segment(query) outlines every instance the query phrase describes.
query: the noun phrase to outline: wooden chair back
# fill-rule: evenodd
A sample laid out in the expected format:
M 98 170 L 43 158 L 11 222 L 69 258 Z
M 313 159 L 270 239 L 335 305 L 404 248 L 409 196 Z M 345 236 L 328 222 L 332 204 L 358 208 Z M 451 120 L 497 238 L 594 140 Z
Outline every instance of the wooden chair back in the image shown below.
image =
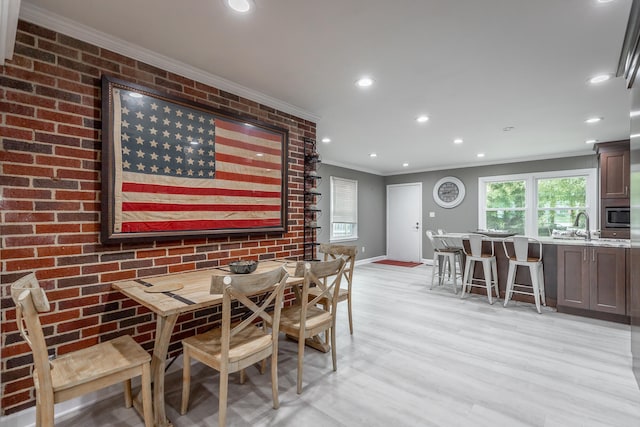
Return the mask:
M 42 398 L 49 396 L 53 399 L 51 371 L 46 344 L 38 313 L 50 311 L 49 301 L 37 280 L 35 274 L 31 273 L 13 283 L 11 287 L 11 295 L 16 307 L 16 320 L 20 333 L 30 347 L 33 354 L 35 369 L 36 389 L 42 394 Z
M 335 259 L 326 261 L 305 262 L 303 261 L 297 263 L 295 274 L 296 277 L 304 277 L 301 293 L 301 329 L 304 329 L 304 325 L 307 315 L 308 308 L 320 303 L 325 299 L 330 302 L 330 312 L 333 318 L 332 324 L 335 324 L 335 315 L 341 281 L 346 264 L 345 259 L 341 257 Z M 313 285 L 320 290 L 313 295 L 309 295 L 309 289 Z
M 324 253 L 324 261 L 334 260 L 342 256 L 345 260 L 345 267 L 343 271 L 343 276 L 347 283 L 348 290 L 350 291 L 352 285 L 353 275 L 357 253 L 357 246 L 330 244 L 322 243 L 320 246 L 320 252 Z
M 280 314 L 286 282 L 288 277 L 287 271 L 283 267 L 269 272 L 248 274 L 239 274 L 223 276 L 212 276 L 212 280 L 210 292 L 223 295 L 221 332 L 221 364 L 229 358 L 229 348 L 231 338 L 253 324 L 259 318 L 268 324 L 272 325 L 272 334 L 274 351 L 277 351 L 277 339 L 279 331 Z M 250 314 L 237 324 L 232 324 L 232 312 L 236 309 L 232 306 L 232 302 L 236 302 L 247 308 Z M 252 300 L 250 296 L 260 296 L 261 300 L 257 303 Z M 273 307 L 273 315 L 267 311 Z

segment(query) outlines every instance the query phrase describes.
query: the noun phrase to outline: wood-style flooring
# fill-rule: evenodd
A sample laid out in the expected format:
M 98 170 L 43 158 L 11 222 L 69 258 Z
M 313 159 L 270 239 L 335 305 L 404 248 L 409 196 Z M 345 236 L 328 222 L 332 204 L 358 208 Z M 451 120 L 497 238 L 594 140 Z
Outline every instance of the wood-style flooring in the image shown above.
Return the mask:
M 558 427 L 589 426 L 640 427 L 640 394 L 631 370 L 630 328 L 626 325 L 561 314 L 548 307 L 539 315 L 532 304 L 510 302 L 506 309 L 501 300 L 489 306 L 486 296 L 474 295 L 461 299 L 448 286 L 430 289 L 431 266 L 408 268 L 374 264 L 356 266 L 354 277 L 354 336 L 349 336 L 346 303 L 340 304 L 338 318 L 338 372 L 332 372 L 330 355 L 306 349 L 303 392 L 296 395 L 296 344 L 282 337 L 280 346 L 279 373 L 280 409 L 272 409 L 269 375 L 249 368 L 247 382 L 240 386 L 237 374 L 230 378 L 227 422 L 229 426 L 385 426 L 531 426 Z M 192 369 L 192 388 L 189 413 L 180 416 L 181 372 L 169 373 L 166 385 L 167 414 L 176 427 L 216 426 L 218 414 L 218 374 L 198 363 Z M 59 427 L 84 426 L 143 426 L 142 420 L 133 410 L 124 408 L 122 396 L 96 403 L 91 410 L 65 416 L 55 424 Z

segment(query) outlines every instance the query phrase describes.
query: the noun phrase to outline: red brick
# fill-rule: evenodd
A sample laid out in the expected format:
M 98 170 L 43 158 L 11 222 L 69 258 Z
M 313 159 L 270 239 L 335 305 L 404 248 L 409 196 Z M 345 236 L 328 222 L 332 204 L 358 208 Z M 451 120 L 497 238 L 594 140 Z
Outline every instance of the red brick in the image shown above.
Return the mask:
M 12 77 L 32 83 L 36 83 L 47 86 L 55 86 L 55 78 L 45 74 L 37 73 L 27 70 L 9 66 L 5 66 L 5 75 Z
M 152 250 L 141 250 L 136 252 L 136 258 L 141 258 L 160 257 L 167 255 L 167 251 L 163 249 L 156 249 Z
M 91 117 L 100 118 L 100 110 L 93 108 L 77 104 L 62 102 L 61 100 L 58 104 L 58 109 L 64 112 L 71 113 L 87 117 Z
M 97 171 L 70 170 L 64 169 L 58 169 L 57 177 L 62 179 L 87 180 L 95 181 L 98 180 L 99 175 Z
M 195 263 L 187 263 L 183 264 L 173 265 L 169 266 L 169 272 L 171 273 L 185 271 L 195 270 Z
M 8 126 L 12 126 L 21 128 L 25 128 L 35 130 L 50 131 L 48 132 L 54 131 L 55 125 L 51 123 L 39 120 L 31 119 L 23 117 L 15 116 L 7 114 L 5 118 L 5 124 Z
M 168 255 L 170 256 L 174 255 L 189 254 L 193 254 L 195 251 L 193 247 L 183 247 L 179 248 L 169 249 Z
M 0 236 L 33 234 L 33 226 L 29 224 L 13 224 L 11 225 L 0 225 Z
M 5 125 L 0 127 L 0 136 L 18 139 L 25 140 L 31 140 L 33 136 L 33 131 L 29 130 L 14 128 Z
M 156 259 L 154 261 L 154 265 L 159 266 L 163 265 L 176 264 L 181 262 L 181 257 L 177 256 L 173 257 L 169 257 Z
M 79 298 L 67 299 L 57 302 L 57 306 L 59 311 L 66 310 L 72 308 L 83 307 L 97 305 L 100 301 L 99 296 L 95 295 L 93 296 L 88 296 Z
M 72 342 L 68 344 L 58 346 L 58 351 L 59 355 L 62 355 L 71 352 L 83 349 L 95 345 L 99 342 L 97 337 L 89 337 L 91 338 L 84 339 L 80 341 Z
M 94 200 L 96 196 L 94 192 L 70 191 L 59 190 L 55 192 L 56 200 Z
M 5 164 L 3 167 L 3 173 L 7 175 L 28 176 L 53 177 L 53 169 L 48 167 L 40 167 L 23 165 L 15 164 Z
M 55 242 L 55 237 L 51 236 L 24 236 L 20 237 L 6 237 L 5 240 L 6 247 L 17 247 L 28 246 L 53 245 Z
M 94 234 L 83 234 L 61 235 L 58 236 L 57 241 L 60 244 L 89 243 L 99 243 L 99 237 L 97 233 Z
M 0 250 L 0 259 L 4 260 L 20 258 L 27 258 L 35 256 L 35 252 L 34 248 L 20 248 L 16 249 L 4 249 Z
M 93 129 L 82 128 L 58 124 L 57 129 L 58 132 L 67 135 L 72 135 L 81 137 L 85 138 L 98 139 L 98 134 L 97 130 Z
M 18 213 L 6 212 L 4 218 L 6 223 L 12 222 L 16 223 L 29 222 L 50 222 L 54 221 L 54 213 L 36 213 L 32 212 L 24 213 Z M 0 203 L 0 206 L 3 206 L 3 203 Z
M 36 224 L 36 234 L 47 234 L 72 233 L 79 232 L 81 227 L 80 224 L 75 224 L 69 223 L 61 224 L 58 223 L 54 224 Z
M 80 275 L 80 267 L 76 266 L 72 266 L 73 267 L 51 268 L 46 270 L 42 270 L 37 273 L 38 279 L 45 279 L 65 277 L 69 277 L 76 276 Z
M 51 108 L 55 108 L 56 103 L 55 100 L 34 95 L 22 92 L 7 91 L 6 95 L 6 99 L 9 101 L 30 105 L 38 107 Z
M 55 266 L 55 258 L 34 258 L 30 259 L 23 259 L 12 261 L 5 261 L 5 271 L 15 271 L 32 270 L 52 267 Z
M 38 256 L 42 257 L 47 256 L 51 256 L 56 257 L 60 256 L 77 255 L 82 253 L 82 246 L 78 245 L 55 245 L 57 246 L 43 247 L 37 248 Z M 50 238 L 55 239 L 55 235 Z
M 98 335 L 102 335 L 106 333 L 115 331 L 119 325 L 115 322 L 113 322 L 109 324 L 100 324 L 99 326 L 84 328 L 81 332 L 81 336 L 84 338 Z M 154 330 L 155 328 L 155 322 L 154 324 Z
M 65 289 L 59 289 L 48 291 L 46 294 L 50 302 L 59 300 L 63 299 L 67 299 L 77 297 L 81 294 L 79 288 L 67 288 Z
M 70 70 L 51 64 L 39 61 L 35 61 L 33 65 L 35 71 L 58 77 L 64 78 L 68 80 L 76 81 L 80 81 L 80 73 Z
M 123 280 L 132 279 L 136 277 L 136 273 L 133 269 L 129 271 L 120 271 L 112 273 L 107 273 L 100 275 L 100 282 L 111 282 Z
M 90 274 L 106 272 L 111 272 L 119 270 L 119 263 L 115 262 L 110 263 L 104 263 L 93 265 L 86 265 L 82 267 L 82 274 Z
M 0 161 L 9 163 L 21 163 L 30 164 L 34 163 L 34 159 L 33 155 L 26 153 L 17 152 L 11 151 L 0 151 Z
M 19 403 L 27 401 L 31 398 L 31 392 L 28 390 L 17 394 L 9 395 L 3 393 L 2 401 L 2 408 L 5 409 L 5 413 L 6 415 L 8 411 L 6 409 L 11 407 Z
M 39 109 L 37 113 L 37 118 L 44 120 L 52 121 L 58 123 L 62 123 L 81 126 L 83 121 L 82 122 L 82 117 L 68 114 L 64 114 L 56 111 L 51 111 L 47 110 Z
M 35 113 L 35 108 L 15 103 L 0 102 L 0 112 L 11 113 L 16 115 L 34 117 Z
M 48 314 L 43 314 L 40 316 L 40 320 L 43 325 L 47 325 L 52 324 L 59 323 L 70 320 L 80 318 L 80 310 L 74 309 L 75 310 L 59 311 Z
M 73 159 L 56 156 L 36 156 L 36 163 L 39 165 L 58 166 L 62 167 L 75 168 L 81 168 L 81 160 L 77 159 Z
M 3 198 L 28 199 L 51 199 L 51 191 L 47 190 L 17 189 L 19 188 L 5 188 L 3 192 Z

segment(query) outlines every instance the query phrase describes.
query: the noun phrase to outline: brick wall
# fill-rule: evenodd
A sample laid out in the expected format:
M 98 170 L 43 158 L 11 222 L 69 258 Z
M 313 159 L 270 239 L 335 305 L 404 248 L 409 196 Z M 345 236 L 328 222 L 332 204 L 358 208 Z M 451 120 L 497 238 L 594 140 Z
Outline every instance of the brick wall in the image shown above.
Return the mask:
M 0 234 L 2 350 L 1 354 L 2 414 L 10 414 L 35 404 L 30 349 L 17 332 L 14 307 L 9 290 L 10 283 L 29 272 L 35 272 L 52 305 L 52 312 L 41 316 L 50 352 L 59 355 L 128 333 L 151 352 L 155 328 L 154 318 L 149 311 L 111 288 L 111 283 L 116 280 L 212 267 L 240 258 L 303 257 L 302 199 L 303 137 L 315 138 L 315 124 L 207 85 L 174 74 L 38 26 L 20 21 L 14 58 L 2 67 L 0 77 L 0 189 Z M 208 238 L 142 243 L 101 245 L 100 240 L 101 98 L 99 81 L 104 73 L 250 118 L 289 129 L 289 180 L 288 233 Z M 178 320 L 170 348 L 171 357 L 180 351 L 180 339 L 193 333 L 196 327 L 215 318 L 217 307 L 181 316 Z

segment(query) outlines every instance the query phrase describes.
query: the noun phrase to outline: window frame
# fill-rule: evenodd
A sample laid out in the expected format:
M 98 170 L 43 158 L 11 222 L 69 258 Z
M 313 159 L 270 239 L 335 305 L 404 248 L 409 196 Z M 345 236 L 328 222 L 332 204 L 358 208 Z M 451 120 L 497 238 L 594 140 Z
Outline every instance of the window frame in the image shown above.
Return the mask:
M 330 176 L 330 219 L 329 223 L 330 233 L 330 242 L 341 242 L 358 240 L 358 181 L 356 180 L 334 176 Z M 334 182 L 336 180 L 348 183 L 353 184 L 354 196 L 354 208 L 355 222 L 338 222 L 334 221 L 334 204 L 335 194 Z M 334 236 L 334 223 L 347 224 L 352 224 L 354 225 L 352 234 L 348 236 Z
M 542 172 L 480 177 L 478 179 L 478 229 L 486 229 L 486 184 L 490 183 L 510 181 L 525 181 L 525 226 L 524 235 L 538 238 L 537 216 L 539 208 L 537 204 L 538 196 L 538 179 L 564 178 L 579 177 L 586 177 L 586 211 L 589 216 L 591 231 L 598 228 L 597 169 L 595 168 L 586 168 L 584 169 L 565 170 Z

